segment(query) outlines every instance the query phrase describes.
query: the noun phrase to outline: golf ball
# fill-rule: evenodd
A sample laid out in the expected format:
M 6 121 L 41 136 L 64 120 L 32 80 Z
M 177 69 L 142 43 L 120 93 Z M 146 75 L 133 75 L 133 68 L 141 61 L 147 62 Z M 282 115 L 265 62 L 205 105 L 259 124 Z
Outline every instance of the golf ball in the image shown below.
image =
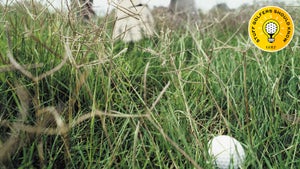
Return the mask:
M 238 141 L 234 138 L 226 135 L 222 135 L 220 136 L 215 137 L 211 140 L 210 140 L 208 144 L 209 148 L 209 154 L 213 159 L 214 163 L 218 169 L 227 169 L 232 168 L 236 169 L 243 164 L 245 157 L 245 153 L 243 148 L 239 141 Z

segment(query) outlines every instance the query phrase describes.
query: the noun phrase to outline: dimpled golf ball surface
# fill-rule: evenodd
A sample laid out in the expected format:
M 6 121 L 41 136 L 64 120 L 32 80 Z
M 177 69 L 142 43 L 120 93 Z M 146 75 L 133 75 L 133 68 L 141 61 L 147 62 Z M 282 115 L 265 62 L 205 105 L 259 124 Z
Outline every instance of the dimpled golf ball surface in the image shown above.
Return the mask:
M 224 135 L 219 136 L 213 138 L 213 139 L 209 141 L 209 153 L 212 157 L 217 168 L 222 169 L 228 169 L 232 168 L 236 169 L 240 166 L 241 166 L 245 158 L 245 153 L 243 148 L 240 143 L 235 139 L 232 137 Z

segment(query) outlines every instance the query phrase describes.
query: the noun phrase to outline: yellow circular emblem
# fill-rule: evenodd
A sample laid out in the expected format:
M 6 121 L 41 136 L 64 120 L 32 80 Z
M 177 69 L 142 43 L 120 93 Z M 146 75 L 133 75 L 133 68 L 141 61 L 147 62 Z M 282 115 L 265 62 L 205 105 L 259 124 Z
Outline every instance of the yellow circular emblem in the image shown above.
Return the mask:
M 290 15 L 283 9 L 279 7 L 275 6 L 266 6 L 256 11 L 252 16 L 249 22 L 248 29 L 249 35 L 253 43 L 259 48 L 265 51 L 272 52 L 278 51 L 282 49 L 288 45 L 292 39 L 294 32 L 294 26 L 293 21 Z

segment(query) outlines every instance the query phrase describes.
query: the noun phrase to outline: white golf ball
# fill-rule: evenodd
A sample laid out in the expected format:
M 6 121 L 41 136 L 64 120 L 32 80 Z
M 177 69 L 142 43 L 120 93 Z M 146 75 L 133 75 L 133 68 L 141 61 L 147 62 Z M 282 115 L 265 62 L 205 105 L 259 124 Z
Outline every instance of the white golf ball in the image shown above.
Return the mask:
M 243 164 L 245 157 L 245 153 L 243 148 L 239 141 L 238 141 L 234 138 L 226 135 L 222 135 L 220 136 L 215 137 L 211 140 L 210 140 L 208 144 L 209 148 L 209 155 L 212 156 L 214 163 L 218 169 L 227 169 L 232 168 L 236 169 Z

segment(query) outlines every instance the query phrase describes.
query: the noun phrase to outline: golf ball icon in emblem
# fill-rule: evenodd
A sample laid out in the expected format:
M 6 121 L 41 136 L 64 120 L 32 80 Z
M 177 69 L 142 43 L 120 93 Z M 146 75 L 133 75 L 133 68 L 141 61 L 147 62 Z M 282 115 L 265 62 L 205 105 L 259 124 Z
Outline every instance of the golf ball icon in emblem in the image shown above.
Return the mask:
M 270 43 L 273 43 L 275 40 L 275 36 L 279 33 L 280 27 L 280 26 L 276 20 L 270 19 L 271 20 L 267 20 L 263 25 L 263 32 L 267 35 L 268 39 L 269 44 Z
M 292 19 L 288 12 L 281 8 L 277 6 L 266 6 L 261 8 L 254 13 L 249 21 L 248 28 L 249 37 L 250 37 L 254 45 L 260 49 L 269 52 L 274 52 L 279 51 L 285 48 L 291 41 L 293 37 L 294 33 L 294 24 Z

